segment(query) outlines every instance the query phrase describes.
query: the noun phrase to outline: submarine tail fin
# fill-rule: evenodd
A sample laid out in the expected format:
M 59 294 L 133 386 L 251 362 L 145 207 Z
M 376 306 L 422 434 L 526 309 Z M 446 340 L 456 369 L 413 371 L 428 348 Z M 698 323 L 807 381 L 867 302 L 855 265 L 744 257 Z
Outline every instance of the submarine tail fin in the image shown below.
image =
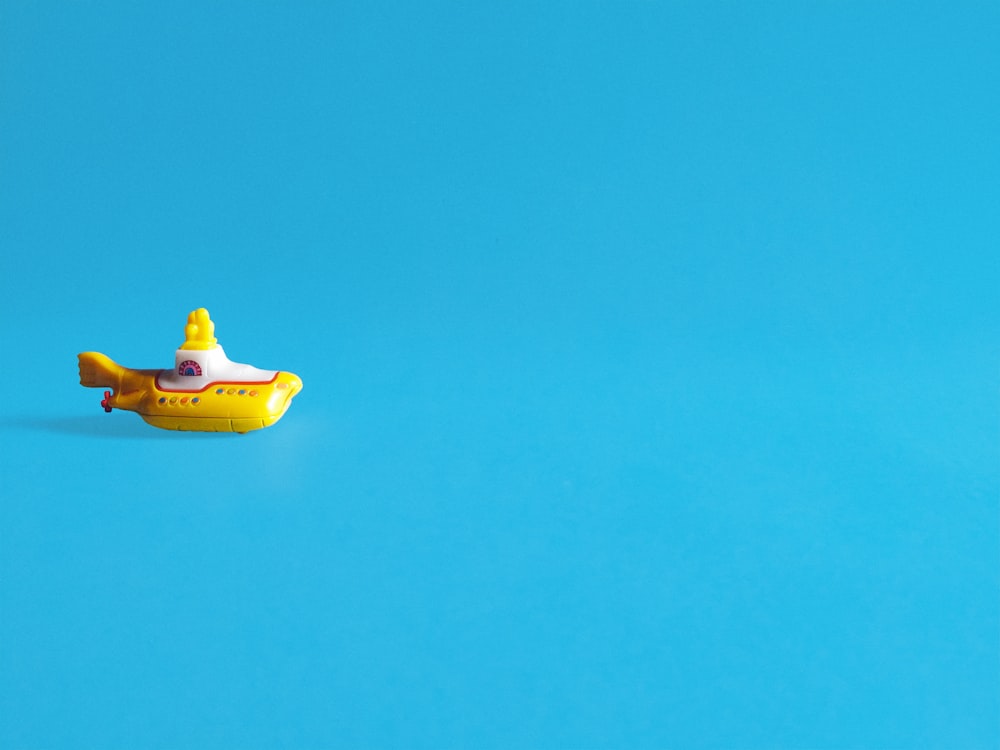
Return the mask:
M 81 385 L 88 387 L 102 387 L 118 389 L 122 373 L 125 369 L 103 354 L 96 352 L 85 352 L 78 355 L 80 380 Z

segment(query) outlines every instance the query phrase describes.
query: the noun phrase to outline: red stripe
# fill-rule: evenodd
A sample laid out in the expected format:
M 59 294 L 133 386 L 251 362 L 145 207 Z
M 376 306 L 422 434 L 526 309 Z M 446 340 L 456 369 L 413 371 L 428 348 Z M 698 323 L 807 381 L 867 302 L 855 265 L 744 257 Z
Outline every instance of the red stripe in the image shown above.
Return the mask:
M 278 371 L 272 379 L 268 381 L 244 381 L 240 382 L 226 381 L 214 381 L 208 384 L 199 390 L 178 390 L 162 388 L 159 383 L 159 372 L 154 379 L 154 385 L 158 391 L 168 393 L 202 393 L 209 389 L 220 385 L 237 387 L 247 385 L 267 385 L 275 382 L 282 371 Z

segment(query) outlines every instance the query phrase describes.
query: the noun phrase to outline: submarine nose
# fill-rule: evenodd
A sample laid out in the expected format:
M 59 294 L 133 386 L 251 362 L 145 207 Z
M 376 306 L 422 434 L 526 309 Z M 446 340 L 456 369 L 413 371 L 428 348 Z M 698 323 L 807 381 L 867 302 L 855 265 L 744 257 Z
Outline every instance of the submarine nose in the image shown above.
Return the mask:
M 288 391 L 286 400 L 289 401 L 302 390 L 302 381 L 298 376 L 292 373 L 286 371 L 284 380 L 287 384 L 287 391 Z

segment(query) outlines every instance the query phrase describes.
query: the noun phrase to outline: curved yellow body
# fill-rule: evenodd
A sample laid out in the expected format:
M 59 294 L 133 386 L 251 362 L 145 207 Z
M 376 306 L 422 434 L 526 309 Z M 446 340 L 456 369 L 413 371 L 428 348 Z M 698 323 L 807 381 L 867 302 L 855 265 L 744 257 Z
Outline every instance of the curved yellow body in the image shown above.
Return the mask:
M 222 378 L 205 383 L 207 377 L 185 378 L 170 370 L 140 370 L 123 367 L 97 351 L 78 354 L 81 385 L 108 388 L 113 391 L 102 403 L 107 411 L 116 408 L 137 412 L 147 423 L 162 429 L 244 433 L 272 425 L 281 418 L 302 386 L 301 380 L 294 374 L 282 371 L 266 372 L 224 361 L 232 375 L 233 368 L 241 368 L 252 375 L 270 375 L 270 379 Z M 218 347 L 211 335 L 215 328 L 202 308 L 191 313 L 186 331 L 187 341 L 181 350 L 209 350 Z M 194 366 L 201 377 L 200 365 L 193 361 L 184 361 L 180 375 L 193 375 L 191 370 L 184 371 L 184 366 Z M 198 387 L 185 388 L 184 380 L 189 380 Z M 219 348 L 218 355 L 225 358 Z
M 282 417 L 290 404 L 292 398 L 301 388 L 301 382 L 294 374 L 280 371 L 270 383 L 214 383 L 199 391 L 175 391 L 160 389 L 154 381 L 140 402 L 140 408 L 135 409 L 147 423 L 166 429 L 183 430 L 247 432 L 272 425 Z

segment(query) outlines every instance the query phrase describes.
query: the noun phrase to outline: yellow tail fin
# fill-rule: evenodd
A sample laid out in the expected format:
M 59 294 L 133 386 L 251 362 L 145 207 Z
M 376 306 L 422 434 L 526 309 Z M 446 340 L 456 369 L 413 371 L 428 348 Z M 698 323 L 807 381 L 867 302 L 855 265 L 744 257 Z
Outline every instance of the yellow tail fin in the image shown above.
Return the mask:
M 88 387 L 97 387 L 114 388 L 116 392 L 119 388 L 121 376 L 125 368 L 116 363 L 108 357 L 98 352 L 85 352 L 78 355 L 80 380 L 81 385 Z

